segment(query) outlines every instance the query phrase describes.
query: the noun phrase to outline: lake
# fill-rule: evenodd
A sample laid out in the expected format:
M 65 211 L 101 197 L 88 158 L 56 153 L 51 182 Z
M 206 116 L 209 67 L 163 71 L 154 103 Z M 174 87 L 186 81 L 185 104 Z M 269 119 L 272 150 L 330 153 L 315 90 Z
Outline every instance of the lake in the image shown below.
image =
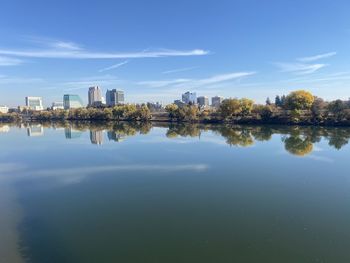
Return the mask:
M 0 125 L 0 263 L 30 262 L 39 263 L 140 262 L 144 263 L 189 262 L 350 262 L 350 157 L 350 128 L 267 126 L 184 125 L 125 123 L 46 123 L 40 124 L 26 124 Z

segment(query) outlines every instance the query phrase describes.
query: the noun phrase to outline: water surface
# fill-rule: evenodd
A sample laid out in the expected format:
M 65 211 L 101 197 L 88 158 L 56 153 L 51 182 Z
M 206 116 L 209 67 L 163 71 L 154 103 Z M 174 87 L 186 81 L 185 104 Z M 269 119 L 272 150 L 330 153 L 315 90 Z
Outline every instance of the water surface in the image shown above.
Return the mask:
M 58 262 L 143 262 L 350 262 L 349 242 L 350 238 L 350 205 L 349 148 L 350 128 L 319 128 L 305 127 L 139 124 L 121 123 L 57 123 L 42 124 L 1 125 L 0 132 L 0 252 L 0 262 L 33 262 L 37 263 Z

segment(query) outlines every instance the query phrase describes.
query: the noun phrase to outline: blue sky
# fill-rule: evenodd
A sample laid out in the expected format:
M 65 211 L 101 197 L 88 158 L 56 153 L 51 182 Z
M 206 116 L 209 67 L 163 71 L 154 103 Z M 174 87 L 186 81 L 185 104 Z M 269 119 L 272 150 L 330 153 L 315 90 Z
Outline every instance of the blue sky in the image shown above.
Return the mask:
M 350 95 L 350 1 L 342 0 L 293 0 L 242 0 L 200 1 L 194 0 L 162 1 L 158 0 L 138 1 L 86 1 L 2 0 L 0 11 L 0 103 L 11 106 L 24 105 L 24 96 L 43 96 L 45 106 L 62 99 L 63 94 L 78 94 L 87 103 L 87 88 L 92 85 L 99 85 L 105 91 L 112 88 L 125 90 L 127 102 L 159 101 L 167 103 L 180 98 L 182 93 L 188 90 L 195 91 L 198 95 L 234 97 L 248 97 L 263 103 L 268 96 L 272 98 L 277 94 L 284 94 L 297 89 L 306 89 L 328 100 L 338 98 L 347 99 Z

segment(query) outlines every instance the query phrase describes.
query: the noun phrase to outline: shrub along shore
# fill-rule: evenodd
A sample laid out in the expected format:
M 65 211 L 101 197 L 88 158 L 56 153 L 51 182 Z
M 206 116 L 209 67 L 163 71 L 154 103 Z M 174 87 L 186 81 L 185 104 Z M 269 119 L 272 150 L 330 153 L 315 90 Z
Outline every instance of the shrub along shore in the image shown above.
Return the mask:
M 132 104 L 118 105 L 112 108 L 84 108 L 64 110 L 27 111 L 16 113 L 0 114 L 0 121 L 7 122 L 24 120 L 29 121 L 48 120 L 53 121 L 57 120 L 120 121 L 148 121 L 181 122 L 220 123 L 255 124 L 319 125 L 330 126 L 350 126 L 350 100 L 347 101 L 337 100 L 329 102 L 317 97 L 306 91 L 301 90 L 292 92 L 287 96 L 277 96 L 273 104 L 268 97 L 265 105 L 255 104 L 253 100 L 244 98 L 240 99 L 235 98 L 225 99 L 221 104 L 219 108 L 202 108 L 197 105 L 189 105 L 178 106 L 174 104 L 167 105 L 163 111 L 153 111 L 145 105 L 136 105 Z

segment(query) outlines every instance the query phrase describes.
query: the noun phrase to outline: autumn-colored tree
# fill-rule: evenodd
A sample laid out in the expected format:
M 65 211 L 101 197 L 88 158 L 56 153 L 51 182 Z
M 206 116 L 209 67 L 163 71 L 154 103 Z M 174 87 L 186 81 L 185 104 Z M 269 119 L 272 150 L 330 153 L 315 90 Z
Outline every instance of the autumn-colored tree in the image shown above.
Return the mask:
M 220 108 L 219 108 L 221 115 L 224 119 L 234 117 L 232 116 L 236 115 L 240 114 L 242 110 L 240 101 L 237 99 L 226 99 L 220 104 Z
M 314 101 L 314 97 L 310 92 L 302 90 L 298 90 L 300 91 L 295 91 L 290 93 L 286 98 L 286 100 L 285 105 L 287 109 L 292 110 L 310 110 Z

